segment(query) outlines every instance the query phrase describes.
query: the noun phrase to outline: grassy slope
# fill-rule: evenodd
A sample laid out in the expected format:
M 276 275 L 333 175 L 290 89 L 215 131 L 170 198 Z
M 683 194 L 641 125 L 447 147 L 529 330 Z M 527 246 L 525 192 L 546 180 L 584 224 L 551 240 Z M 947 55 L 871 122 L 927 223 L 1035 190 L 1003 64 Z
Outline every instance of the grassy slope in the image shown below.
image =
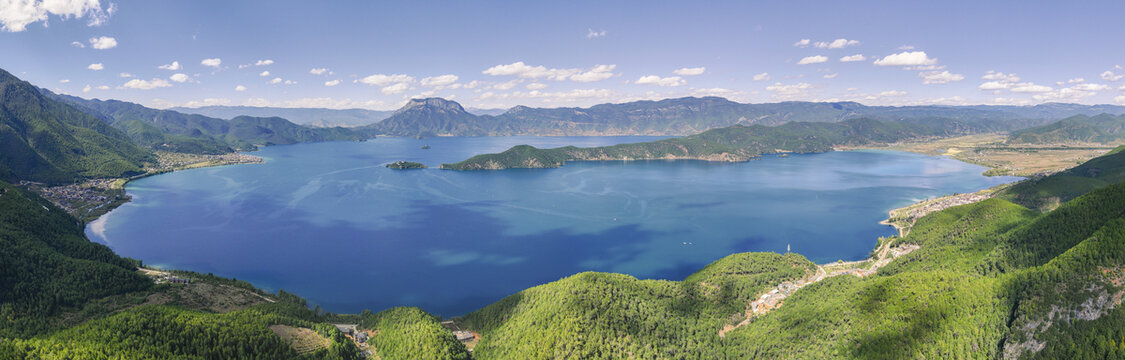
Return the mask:
M 1120 146 L 1100 157 L 1093 159 L 1073 168 L 1042 178 L 1016 184 L 1000 193 L 998 197 L 1020 204 L 1029 208 L 1040 210 L 1050 210 L 1062 203 L 1088 192 L 1109 185 L 1125 181 L 1125 146 Z
M 718 331 L 724 325 L 740 320 L 747 302 L 780 281 L 797 279 L 813 274 L 812 264 L 797 254 L 781 255 L 774 253 L 746 253 L 732 255 L 717 261 L 682 282 L 655 280 L 638 280 L 628 275 L 599 273 L 583 273 L 517 293 L 464 317 L 458 322 L 481 334 L 483 338 L 474 350 L 474 357 L 483 359 L 504 358 L 613 358 L 628 355 L 638 358 L 707 358 L 717 355 Z

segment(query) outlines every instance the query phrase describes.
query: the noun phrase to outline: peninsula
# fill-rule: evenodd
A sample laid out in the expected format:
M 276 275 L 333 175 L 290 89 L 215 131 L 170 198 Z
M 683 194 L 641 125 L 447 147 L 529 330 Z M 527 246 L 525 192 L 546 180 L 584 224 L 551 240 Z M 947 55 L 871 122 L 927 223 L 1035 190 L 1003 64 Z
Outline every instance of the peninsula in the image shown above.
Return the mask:
M 441 165 L 441 169 L 464 170 L 496 170 L 512 168 L 554 168 L 562 166 L 568 161 L 641 160 L 671 160 L 688 159 L 727 162 L 744 162 L 765 154 L 786 153 L 811 153 L 831 151 L 838 146 L 887 143 L 926 138 L 951 136 L 963 131 L 957 123 L 937 121 L 925 124 L 883 122 L 871 119 L 853 119 L 835 123 L 811 122 L 794 122 L 776 126 L 752 125 L 738 125 L 710 130 L 694 135 L 647 142 L 588 148 L 580 148 L 571 146 L 549 149 L 540 149 L 526 145 L 519 145 L 497 154 L 478 155 L 461 162 Z

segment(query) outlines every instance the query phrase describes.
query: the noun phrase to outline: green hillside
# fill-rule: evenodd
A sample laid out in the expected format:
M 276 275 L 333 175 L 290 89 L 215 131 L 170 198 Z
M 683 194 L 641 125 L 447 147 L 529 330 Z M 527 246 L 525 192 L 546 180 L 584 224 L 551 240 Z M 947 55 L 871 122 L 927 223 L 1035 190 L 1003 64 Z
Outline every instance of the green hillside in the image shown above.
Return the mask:
M 1061 203 L 1067 201 L 1087 192 L 1113 184 L 1125 182 L 1125 146 L 1120 146 L 1106 154 L 1088 161 L 1076 167 L 1044 177 L 1036 178 L 1016 184 L 1001 192 L 999 197 L 1033 209 L 1042 210 L 1052 209 Z
M 1096 116 L 1076 115 L 1053 123 L 1012 132 L 1008 141 L 1014 144 L 1056 144 L 1079 143 L 1097 143 L 1118 145 L 1125 141 L 1125 114 L 1116 116 L 1104 113 Z
M 15 77 L 6 71 L 0 70 L 0 181 L 28 180 L 55 184 L 72 182 L 84 178 L 117 177 L 141 173 L 142 163 L 154 160 L 151 153 L 132 144 L 124 133 L 70 106 L 45 97 L 34 86 Z
M 793 281 L 813 275 L 815 271 L 812 263 L 797 254 L 745 253 L 731 255 L 712 264 L 681 282 L 658 280 L 638 280 L 626 274 L 582 273 L 517 293 L 464 317 L 458 322 L 481 333 L 483 338 L 474 350 L 474 356 L 481 359 L 610 358 L 628 357 L 643 358 L 713 358 L 721 353 L 718 329 L 739 321 L 747 303 L 769 288 L 783 281 Z
M 259 145 L 270 145 L 343 140 L 352 141 L 368 138 L 374 135 L 341 127 L 315 128 L 298 125 L 278 117 L 259 117 L 241 116 L 227 120 L 192 114 L 185 114 L 173 111 L 148 108 L 138 104 L 113 100 L 89 100 L 71 96 L 59 95 L 43 90 L 46 95 L 63 101 L 94 115 L 122 130 L 136 143 L 154 149 L 178 152 L 205 154 L 220 154 L 240 150 L 253 150 Z
M 891 247 L 920 246 L 867 276 L 838 275 L 801 287 L 770 312 L 747 316 L 748 304 L 783 282 L 806 282 L 823 272 L 798 254 L 738 253 L 716 261 L 682 281 L 640 280 L 623 274 L 583 273 L 525 290 L 455 320 L 457 325 L 482 335 L 471 354 L 476 359 L 617 358 L 659 359 L 730 358 L 1119 358 L 1125 356 L 1120 303 L 1125 293 L 1125 184 L 1116 183 L 1080 195 L 1043 214 L 997 198 L 932 213 L 919 219 L 907 237 L 889 239 Z M 134 263 L 114 256 L 107 248 L 87 242 L 73 219 L 38 198 L 7 185 L 0 196 L 2 228 L 0 308 L 7 320 L 0 334 L 0 355 L 18 358 L 354 358 L 357 349 L 328 323 L 354 323 L 375 334 L 366 344 L 382 359 L 432 358 L 465 359 L 469 354 L 433 316 L 412 307 L 352 315 L 323 314 L 307 309 L 299 298 L 283 293 L 236 310 L 219 312 L 204 305 L 177 300 L 163 305 L 141 305 L 158 295 L 176 293 L 174 285 L 154 285 L 130 270 Z M 327 341 L 326 346 L 300 353 L 270 329 L 277 325 L 308 329 Z M 1082 172 L 1096 167 L 1109 174 L 1123 168 L 1115 159 L 1119 150 L 1069 171 Z M 248 284 L 200 276 L 201 282 L 256 292 Z M 895 131 L 863 131 L 873 139 L 897 136 Z M 1029 191 L 1044 191 L 1042 182 L 1026 182 Z
M 82 224 L 48 202 L 9 184 L 0 183 L 0 279 L 0 317 L 7 320 L 0 323 L 0 337 L 33 334 L 51 329 L 52 325 L 46 319 L 68 308 L 79 307 L 90 300 L 116 294 L 147 289 L 151 285 L 148 279 L 135 273 L 135 262 L 117 256 L 108 247 L 88 241 L 83 232 Z

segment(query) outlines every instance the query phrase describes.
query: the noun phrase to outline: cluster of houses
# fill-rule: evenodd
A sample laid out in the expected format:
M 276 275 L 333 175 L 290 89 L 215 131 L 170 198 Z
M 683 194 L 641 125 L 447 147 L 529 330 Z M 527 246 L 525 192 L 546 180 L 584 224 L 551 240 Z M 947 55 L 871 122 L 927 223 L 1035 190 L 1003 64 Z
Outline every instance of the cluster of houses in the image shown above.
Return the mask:
M 364 344 L 368 340 L 368 336 L 367 332 L 358 329 L 358 324 L 334 324 L 339 330 L 358 344 Z
M 972 193 L 956 194 L 925 201 L 916 206 L 910 207 L 897 214 L 894 214 L 894 217 L 907 220 L 911 223 L 920 218 L 930 213 L 956 206 L 979 202 L 991 197 L 991 193 L 979 192 L 977 193 Z
M 43 197 L 47 199 L 57 206 L 70 213 L 74 213 L 76 205 L 84 203 L 106 203 L 109 199 L 104 192 L 108 189 L 116 179 L 98 179 L 88 181 L 84 183 L 59 186 L 47 187 L 40 183 L 22 181 L 20 185 L 30 189 L 36 190 Z
M 192 279 L 190 278 L 177 277 L 177 276 L 170 274 L 164 274 L 164 275 L 157 277 L 155 282 L 159 284 L 160 283 L 177 284 L 188 284 L 192 283 Z

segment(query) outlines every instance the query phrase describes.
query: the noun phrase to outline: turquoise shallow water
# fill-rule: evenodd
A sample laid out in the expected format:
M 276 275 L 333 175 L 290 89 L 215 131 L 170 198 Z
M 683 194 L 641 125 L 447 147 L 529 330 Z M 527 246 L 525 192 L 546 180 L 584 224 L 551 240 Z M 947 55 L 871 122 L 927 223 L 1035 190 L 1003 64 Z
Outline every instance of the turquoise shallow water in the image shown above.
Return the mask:
M 893 228 L 877 224 L 889 210 L 929 197 L 982 189 L 1017 178 L 980 176 L 984 168 L 945 158 L 890 151 L 860 151 L 774 157 L 737 164 L 693 161 L 578 162 L 556 169 L 461 172 L 435 169 L 437 165 L 526 143 L 546 148 L 567 145 L 590 146 L 653 140 L 649 137 L 494 137 L 414 139 L 382 138 L 365 142 L 340 142 L 268 147 L 257 153 L 267 163 L 187 170 L 137 180 L 126 188 L 135 199 L 88 226 L 87 233 L 125 256 L 142 259 L 145 263 L 245 279 L 266 289 L 292 291 L 333 312 L 377 311 L 391 306 L 412 305 L 447 316 L 468 312 L 525 288 L 587 270 L 628 273 L 640 278 L 680 279 L 728 253 L 749 251 L 785 251 L 787 246 L 817 262 L 864 259 L 879 237 L 894 234 Z M 382 165 L 399 160 L 417 161 L 435 168 L 401 171 L 387 169 Z

